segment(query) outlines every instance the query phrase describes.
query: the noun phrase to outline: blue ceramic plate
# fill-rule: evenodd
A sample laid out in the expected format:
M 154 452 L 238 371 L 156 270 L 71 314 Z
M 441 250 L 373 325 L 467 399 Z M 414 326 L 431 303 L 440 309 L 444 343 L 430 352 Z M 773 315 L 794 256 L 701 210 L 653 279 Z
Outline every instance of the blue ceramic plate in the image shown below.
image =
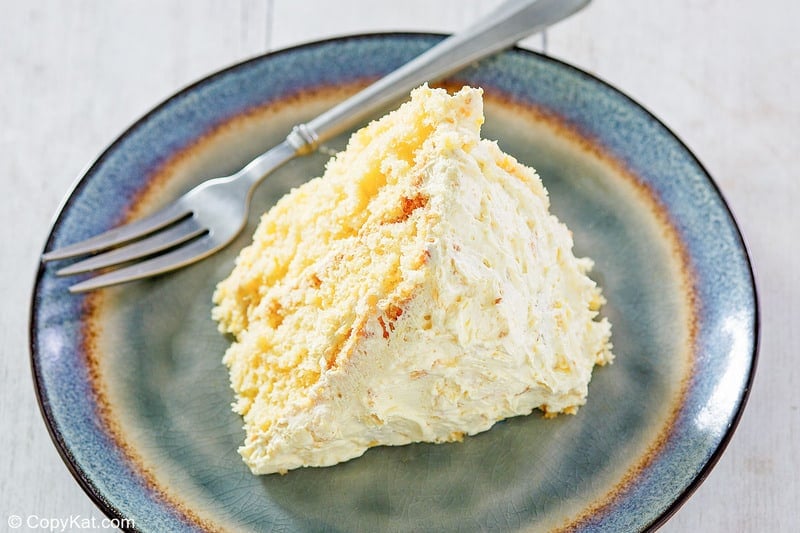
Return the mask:
M 317 154 L 289 163 L 261 186 L 254 198 L 251 224 L 238 241 L 220 254 L 177 273 L 85 295 L 71 295 L 66 288 L 76 280 L 54 277 L 55 266 L 40 267 L 31 308 L 31 347 L 35 386 L 54 442 L 81 486 L 110 517 L 126 518 L 139 530 L 343 531 L 560 530 L 644 530 L 661 524 L 699 484 L 719 457 L 741 413 L 753 374 L 757 343 L 757 304 L 750 264 L 737 227 L 712 180 L 689 150 L 653 116 L 614 88 L 571 66 L 528 51 L 513 50 L 479 64 L 446 84 L 484 87 L 486 104 L 484 135 L 539 171 L 550 192 L 554 211 L 574 232 L 577 253 L 596 259 L 593 275 L 604 288 L 617 361 L 595 371 L 587 404 L 576 415 L 547 420 L 537 413 L 499 423 L 491 430 L 460 443 L 373 448 L 360 458 L 333 467 L 300 469 L 286 475 L 252 476 L 235 452 L 243 437 L 240 418 L 230 411 L 232 394 L 221 358 L 228 343 L 210 319 L 212 289 L 227 274 L 239 249 L 247 243 L 257 217 L 291 187 L 321 173 L 327 156 Z M 385 34 L 330 40 L 266 55 L 224 70 L 178 93 L 137 122 L 102 154 L 69 194 L 53 226 L 46 249 L 71 243 L 153 210 L 205 178 L 228 174 L 285 136 L 292 124 L 311 118 L 362 85 L 402 64 L 441 39 L 434 35 Z M 326 148 L 342 148 L 342 138 Z

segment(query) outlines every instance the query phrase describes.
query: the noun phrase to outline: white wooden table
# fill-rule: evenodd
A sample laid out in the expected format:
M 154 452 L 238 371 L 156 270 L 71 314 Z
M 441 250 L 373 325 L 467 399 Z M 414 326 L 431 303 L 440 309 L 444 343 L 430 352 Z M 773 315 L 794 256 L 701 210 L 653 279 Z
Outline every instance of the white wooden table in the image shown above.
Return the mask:
M 408 0 L 385 2 L 362 0 L 182 0 L 169 2 L 153 0 L 0 0 L 0 241 L 2 252 L 2 303 L 0 309 L 0 530 L 5 530 L 9 515 L 49 517 L 103 517 L 69 475 L 50 441 L 38 411 L 30 377 L 27 342 L 28 301 L 37 262 L 53 214 L 73 180 L 102 149 L 138 116 L 186 84 L 234 62 L 295 43 L 347 33 L 390 30 L 452 31 L 462 27 L 498 0 Z M 800 530 L 800 363 L 797 358 L 800 341 L 800 217 L 796 210 L 800 200 L 800 40 L 795 36 L 800 7 L 797 1 L 597 0 L 589 9 L 525 44 L 582 67 L 619 87 L 650 109 L 688 143 L 716 179 L 739 221 L 754 260 L 760 294 L 763 331 L 758 375 L 744 418 L 726 453 L 705 483 L 662 530 L 716 532 Z

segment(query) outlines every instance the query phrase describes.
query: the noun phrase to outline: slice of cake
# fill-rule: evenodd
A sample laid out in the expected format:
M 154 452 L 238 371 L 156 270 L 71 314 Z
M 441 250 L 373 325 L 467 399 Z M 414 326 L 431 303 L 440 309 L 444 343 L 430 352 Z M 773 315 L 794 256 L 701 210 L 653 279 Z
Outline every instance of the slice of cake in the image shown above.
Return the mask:
M 301 466 L 327 466 L 362 455 L 370 446 L 453 441 L 489 429 L 496 421 L 540 409 L 547 414 L 574 413 L 585 401 L 593 366 L 611 361 L 609 322 L 596 319 L 603 300 L 596 284 L 586 274 L 593 262 L 573 256 L 571 232 L 548 211 L 548 196 L 537 174 L 479 135 L 483 118 L 481 89 L 465 88 L 454 95 L 424 86 L 413 91 L 410 102 L 352 135 L 347 148 L 329 161 L 325 173 L 289 193 L 262 217 L 251 244 L 241 252 L 231 275 L 217 286 L 213 315 L 223 332 L 231 333 L 235 340 L 224 357 L 236 396 L 235 411 L 243 416 L 247 438 L 239 452 L 255 474 L 282 472 Z

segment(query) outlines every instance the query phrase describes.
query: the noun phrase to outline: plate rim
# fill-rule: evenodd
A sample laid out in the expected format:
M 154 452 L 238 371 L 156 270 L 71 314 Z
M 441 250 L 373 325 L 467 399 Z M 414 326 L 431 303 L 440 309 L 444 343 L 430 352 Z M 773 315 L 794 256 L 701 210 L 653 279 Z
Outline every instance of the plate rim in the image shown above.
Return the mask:
M 77 463 L 68 444 L 64 440 L 49 404 L 39 366 L 39 351 L 35 336 L 37 330 L 38 290 L 46 270 L 40 256 L 51 247 L 54 236 L 54 231 L 61 220 L 65 210 L 92 173 L 118 145 L 141 125 L 175 100 L 203 85 L 240 68 L 275 57 L 326 44 L 359 40 L 397 38 L 446 38 L 450 34 L 433 32 L 395 31 L 378 32 L 354 33 L 305 42 L 254 56 L 216 70 L 180 88 L 156 104 L 126 127 L 81 170 L 66 191 L 49 222 L 45 241 L 41 251 L 29 298 L 28 329 L 29 360 L 36 401 L 50 438 L 67 469 L 90 500 L 109 518 L 123 524 L 124 531 L 138 531 L 135 525 L 128 527 L 125 516 L 94 484 L 84 470 Z M 728 216 L 747 270 L 753 301 L 752 353 L 748 359 L 750 366 L 744 385 L 738 392 L 735 405 L 727 427 L 715 448 L 690 482 L 656 518 L 644 527 L 643 531 L 654 531 L 660 528 L 683 506 L 707 478 L 726 450 L 741 420 L 751 392 L 758 364 L 761 338 L 761 314 L 755 270 L 750 252 L 738 222 L 728 202 L 716 181 L 697 156 L 675 132 L 645 106 L 624 91 L 597 75 L 556 57 L 514 45 L 505 51 L 535 56 L 539 60 L 550 62 L 597 83 L 620 96 L 664 130 L 694 162 L 705 178 Z

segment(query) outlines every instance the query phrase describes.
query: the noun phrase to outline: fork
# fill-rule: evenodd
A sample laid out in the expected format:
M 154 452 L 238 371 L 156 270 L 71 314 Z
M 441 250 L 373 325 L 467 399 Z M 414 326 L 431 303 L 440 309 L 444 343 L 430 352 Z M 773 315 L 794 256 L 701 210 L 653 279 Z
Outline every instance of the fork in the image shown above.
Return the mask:
M 44 253 L 41 261 L 46 262 L 102 252 L 58 270 L 57 275 L 64 276 L 121 266 L 71 286 L 69 292 L 81 292 L 165 273 L 206 258 L 229 244 L 244 228 L 252 191 L 270 173 L 294 157 L 311 153 L 323 142 L 366 120 L 375 112 L 425 82 L 443 78 L 480 59 L 510 46 L 522 38 L 540 31 L 585 7 L 591 0 L 508 0 L 467 30 L 449 37 L 398 69 L 307 123 L 294 126 L 284 141 L 256 158 L 234 175 L 206 180 L 158 212 L 83 241 Z

